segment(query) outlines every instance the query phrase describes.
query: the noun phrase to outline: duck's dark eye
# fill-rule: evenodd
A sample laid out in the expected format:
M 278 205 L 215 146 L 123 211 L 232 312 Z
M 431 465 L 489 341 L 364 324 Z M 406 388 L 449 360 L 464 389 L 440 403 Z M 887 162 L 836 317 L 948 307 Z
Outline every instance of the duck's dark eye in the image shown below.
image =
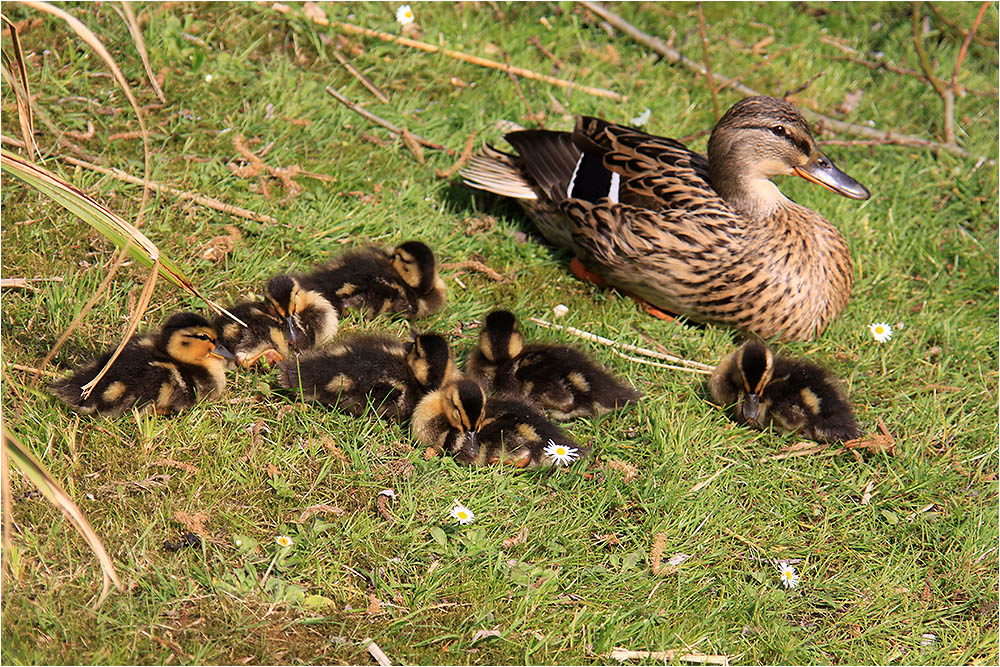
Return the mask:
M 780 125 L 777 125 L 771 128 L 772 133 L 777 136 L 782 137 L 786 136 L 786 131 L 784 127 Z

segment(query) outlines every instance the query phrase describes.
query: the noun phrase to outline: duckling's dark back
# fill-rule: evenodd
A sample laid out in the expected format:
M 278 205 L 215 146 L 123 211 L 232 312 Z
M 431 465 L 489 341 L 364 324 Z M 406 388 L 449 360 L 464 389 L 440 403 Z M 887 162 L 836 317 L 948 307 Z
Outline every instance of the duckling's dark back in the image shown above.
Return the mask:
M 405 342 L 388 336 L 372 335 L 360 335 L 319 350 L 307 353 L 279 364 L 279 384 L 305 400 L 315 400 L 328 405 L 332 405 L 349 414 L 361 415 L 370 403 L 377 414 L 403 420 L 412 413 L 418 394 L 409 382 L 409 369 L 406 362 L 407 348 Z
M 773 378 L 763 393 L 763 397 L 768 403 L 772 417 L 779 418 L 791 424 L 801 420 L 800 434 L 819 441 L 837 441 L 850 440 L 860 437 L 862 433 L 849 402 L 835 377 L 827 370 L 804 361 L 779 356 L 775 361 Z
M 391 257 L 380 248 L 370 247 L 348 253 L 335 259 L 328 265 L 320 268 L 304 278 L 304 284 L 322 293 L 341 312 L 352 309 L 366 309 L 375 315 L 387 312 L 404 312 L 410 309 L 404 284 L 392 265 Z

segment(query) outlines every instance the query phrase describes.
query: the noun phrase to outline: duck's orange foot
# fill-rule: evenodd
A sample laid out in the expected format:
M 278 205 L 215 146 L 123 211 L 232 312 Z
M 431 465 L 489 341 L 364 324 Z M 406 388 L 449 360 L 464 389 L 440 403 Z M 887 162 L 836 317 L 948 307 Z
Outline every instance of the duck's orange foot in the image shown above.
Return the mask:
M 588 282 L 601 287 L 606 286 L 606 282 L 599 276 L 585 267 L 579 259 L 575 257 L 571 260 L 569 267 L 571 272 L 575 277 L 583 282 Z
M 677 315 L 663 310 L 640 297 L 629 294 L 647 313 L 658 319 L 666 321 L 675 321 Z

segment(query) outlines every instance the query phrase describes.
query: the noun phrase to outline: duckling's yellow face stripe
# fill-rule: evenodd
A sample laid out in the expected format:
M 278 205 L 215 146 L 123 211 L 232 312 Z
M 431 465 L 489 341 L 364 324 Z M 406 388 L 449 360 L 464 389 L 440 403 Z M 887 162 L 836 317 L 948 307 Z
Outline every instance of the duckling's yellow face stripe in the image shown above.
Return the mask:
M 167 352 L 169 356 L 183 363 L 199 364 L 212 353 L 216 346 L 216 333 L 209 327 L 192 327 L 191 328 L 181 329 L 172 334 L 167 345 Z

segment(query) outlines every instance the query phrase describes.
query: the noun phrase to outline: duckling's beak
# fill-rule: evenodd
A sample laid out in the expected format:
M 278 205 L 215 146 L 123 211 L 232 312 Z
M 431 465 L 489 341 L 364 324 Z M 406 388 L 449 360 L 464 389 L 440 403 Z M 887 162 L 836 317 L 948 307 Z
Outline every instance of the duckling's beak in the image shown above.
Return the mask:
M 212 352 L 209 353 L 209 356 L 225 359 L 232 360 L 236 357 L 225 347 L 220 344 L 216 344 L 216 345 Z
M 819 153 L 802 166 L 792 168 L 795 173 L 806 180 L 819 184 L 840 195 L 857 200 L 867 200 L 870 196 L 869 190 L 845 173 L 839 170 L 828 157 Z
M 294 346 L 297 341 L 296 326 L 292 315 L 286 316 L 286 322 L 288 326 L 289 332 L 289 337 L 290 343 Z
M 759 394 L 752 393 L 747 395 L 741 406 L 742 410 L 742 414 L 745 420 L 750 423 L 755 423 L 759 413 Z
M 470 461 L 474 461 L 478 455 L 478 448 L 476 442 L 476 431 L 470 431 L 466 433 L 465 442 L 461 450 L 464 456 L 466 456 Z

